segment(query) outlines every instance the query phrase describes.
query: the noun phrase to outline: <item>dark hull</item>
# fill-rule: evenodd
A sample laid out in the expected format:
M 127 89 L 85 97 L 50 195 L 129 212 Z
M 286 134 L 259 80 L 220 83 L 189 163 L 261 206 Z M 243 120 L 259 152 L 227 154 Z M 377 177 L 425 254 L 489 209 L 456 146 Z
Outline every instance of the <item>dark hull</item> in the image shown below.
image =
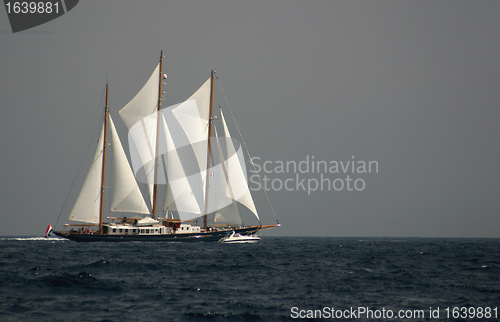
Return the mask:
M 63 232 L 59 231 L 53 233 L 56 235 L 77 242 L 138 242 L 136 241 L 145 242 L 195 242 L 204 241 L 215 242 L 226 236 L 226 233 L 234 231 L 241 234 L 252 234 L 258 231 L 262 227 L 256 226 L 248 227 L 230 230 L 225 230 L 203 233 L 170 234 L 154 235 L 115 235 L 93 234 L 77 233 Z

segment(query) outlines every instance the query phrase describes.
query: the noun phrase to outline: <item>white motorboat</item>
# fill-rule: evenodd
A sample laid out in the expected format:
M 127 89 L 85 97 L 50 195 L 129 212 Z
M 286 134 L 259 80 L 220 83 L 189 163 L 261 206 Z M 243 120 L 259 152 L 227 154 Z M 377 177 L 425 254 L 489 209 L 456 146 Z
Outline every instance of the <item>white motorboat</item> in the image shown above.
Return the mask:
M 220 240 L 221 243 L 253 243 L 258 242 L 261 238 L 257 236 L 253 235 L 242 235 L 234 231 L 232 231 L 232 232 Z

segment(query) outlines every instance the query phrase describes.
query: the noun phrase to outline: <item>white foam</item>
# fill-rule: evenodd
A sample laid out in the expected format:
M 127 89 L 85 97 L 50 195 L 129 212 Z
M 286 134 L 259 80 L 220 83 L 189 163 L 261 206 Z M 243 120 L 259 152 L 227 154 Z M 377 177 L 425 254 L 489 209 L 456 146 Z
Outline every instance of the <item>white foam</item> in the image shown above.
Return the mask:
M 6 238 L 0 238 L 0 240 L 10 240 L 29 241 L 65 241 L 67 240 L 63 238 L 53 237 L 46 238 L 44 237 L 8 237 Z

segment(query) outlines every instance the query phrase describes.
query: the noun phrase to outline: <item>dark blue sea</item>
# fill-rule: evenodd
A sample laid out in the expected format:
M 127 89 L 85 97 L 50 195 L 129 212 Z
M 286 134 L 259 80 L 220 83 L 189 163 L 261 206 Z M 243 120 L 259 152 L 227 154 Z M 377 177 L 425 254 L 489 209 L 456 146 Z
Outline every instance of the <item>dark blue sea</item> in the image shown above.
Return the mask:
M 314 320 L 375 321 L 500 321 L 500 239 L 350 238 L 263 237 L 258 244 L 184 243 L 79 243 L 54 239 L 0 237 L 0 321 L 274 321 Z

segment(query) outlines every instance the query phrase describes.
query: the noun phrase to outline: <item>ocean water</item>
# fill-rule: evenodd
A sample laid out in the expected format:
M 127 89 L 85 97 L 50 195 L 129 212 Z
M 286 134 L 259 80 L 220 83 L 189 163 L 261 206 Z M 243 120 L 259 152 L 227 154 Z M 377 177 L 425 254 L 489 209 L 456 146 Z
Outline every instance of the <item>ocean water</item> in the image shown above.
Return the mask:
M 500 239 L 348 238 L 265 237 L 256 244 L 185 243 L 78 243 L 57 239 L 0 237 L 0 321 L 283 321 L 306 320 L 387 321 L 449 321 L 453 320 L 482 321 L 500 321 Z

